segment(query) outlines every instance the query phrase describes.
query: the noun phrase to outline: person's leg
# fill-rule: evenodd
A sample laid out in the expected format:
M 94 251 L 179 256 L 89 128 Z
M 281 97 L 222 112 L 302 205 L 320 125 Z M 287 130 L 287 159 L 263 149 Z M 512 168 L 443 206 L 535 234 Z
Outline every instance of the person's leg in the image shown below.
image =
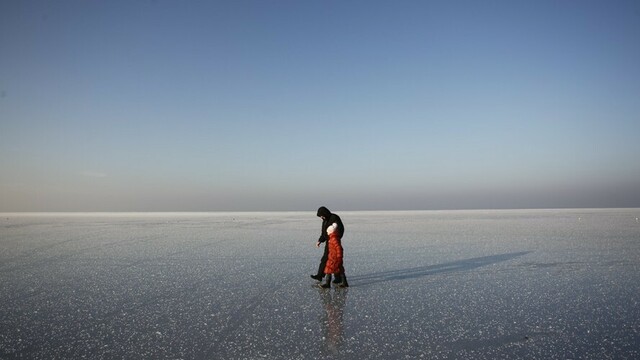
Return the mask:
M 345 271 L 343 265 L 341 265 L 340 268 L 341 273 L 340 280 L 339 284 L 336 284 L 340 287 L 349 287 Z M 334 281 L 334 283 L 337 283 L 337 281 Z
M 325 274 L 324 271 L 327 262 L 329 251 L 328 244 L 328 240 L 325 244 L 324 252 L 319 265 L 317 273 L 315 275 L 311 275 L 312 278 L 318 281 L 321 281 Z
M 346 274 L 343 263 L 344 263 L 344 255 L 342 246 L 340 246 L 342 260 L 340 264 L 340 274 L 339 279 L 337 275 L 335 281 L 334 279 L 334 283 L 335 283 L 340 287 L 347 287 L 349 286 L 347 280 Z
M 330 288 L 331 286 L 331 284 L 332 274 L 327 274 L 325 278 L 325 283 L 320 286 L 323 288 Z

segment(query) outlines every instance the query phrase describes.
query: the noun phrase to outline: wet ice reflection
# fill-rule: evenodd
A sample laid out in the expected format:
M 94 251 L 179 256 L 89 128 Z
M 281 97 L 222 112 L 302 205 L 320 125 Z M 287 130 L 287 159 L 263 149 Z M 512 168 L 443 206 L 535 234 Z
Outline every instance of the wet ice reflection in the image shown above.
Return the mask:
M 348 289 L 338 289 L 334 290 L 322 289 L 318 289 L 324 311 L 321 322 L 326 349 L 329 354 L 337 354 L 344 340 L 344 330 L 343 317 L 347 300 Z

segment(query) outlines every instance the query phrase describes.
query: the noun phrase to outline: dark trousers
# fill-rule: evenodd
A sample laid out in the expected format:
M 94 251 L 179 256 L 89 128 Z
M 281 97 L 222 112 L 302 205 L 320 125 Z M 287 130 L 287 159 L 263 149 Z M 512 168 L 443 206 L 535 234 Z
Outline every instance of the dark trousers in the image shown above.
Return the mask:
M 328 257 L 329 252 L 328 241 L 325 242 L 324 252 L 322 257 L 320 261 L 320 264 L 318 270 L 317 275 L 324 275 L 324 271 Z

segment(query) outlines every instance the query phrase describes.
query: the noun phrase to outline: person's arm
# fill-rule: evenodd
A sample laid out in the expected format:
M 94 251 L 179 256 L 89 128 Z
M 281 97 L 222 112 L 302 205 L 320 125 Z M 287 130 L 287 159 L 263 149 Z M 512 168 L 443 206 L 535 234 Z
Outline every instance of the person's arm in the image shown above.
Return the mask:
M 326 233 L 323 233 L 320 237 L 320 238 L 316 244 L 316 247 L 319 247 L 321 243 L 325 242 L 328 238 L 328 234 L 329 235 L 333 233 L 338 230 L 338 224 L 336 223 L 334 223 L 327 227 Z
M 326 242 L 327 238 L 326 234 L 322 234 L 319 238 L 317 242 L 317 246 L 318 246 L 322 243 Z
M 316 244 L 316 247 L 320 247 L 320 245 L 328 240 L 327 234 L 325 230 L 324 232 L 324 225 L 322 231 L 321 229 L 321 234 Z

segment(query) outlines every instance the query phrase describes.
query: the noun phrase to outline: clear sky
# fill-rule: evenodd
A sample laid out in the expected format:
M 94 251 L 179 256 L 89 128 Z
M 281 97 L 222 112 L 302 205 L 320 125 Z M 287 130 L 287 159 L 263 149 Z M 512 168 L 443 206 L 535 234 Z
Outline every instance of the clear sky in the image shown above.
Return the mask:
M 0 211 L 100 211 L 315 210 L 320 204 L 336 210 L 601 207 L 640 207 L 640 1 L 326 1 L 173 1 L 49 1 L 9 0 L 0 2 Z

